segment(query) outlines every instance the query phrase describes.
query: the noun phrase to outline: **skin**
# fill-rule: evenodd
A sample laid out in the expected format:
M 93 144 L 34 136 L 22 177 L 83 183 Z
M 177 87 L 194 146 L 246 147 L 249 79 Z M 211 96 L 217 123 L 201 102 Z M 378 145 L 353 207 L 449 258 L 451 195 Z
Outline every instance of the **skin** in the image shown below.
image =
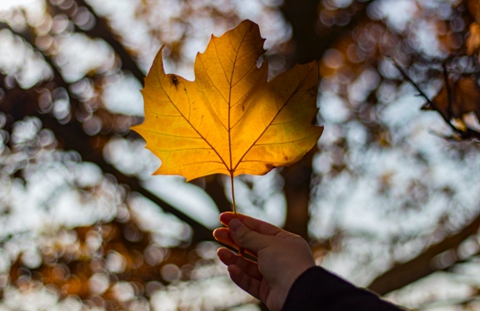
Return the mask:
M 213 234 L 216 240 L 237 250 L 243 248 L 245 252 L 255 258 L 256 262 L 247 259 L 243 256 L 237 254 L 224 247 L 218 249 L 217 254 L 220 260 L 227 266 L 230 277 L 238 286 L 261 301 L 272 311 L 281 310 L 291 286 L 300 274 L 315 264 L 311 251 L 306 241 L 299 236 L 257 219 L 240 214 L 235 218 L 232 212 L 225 212 L 220 215 L 220 221 L 227 227 L 217 228 Z

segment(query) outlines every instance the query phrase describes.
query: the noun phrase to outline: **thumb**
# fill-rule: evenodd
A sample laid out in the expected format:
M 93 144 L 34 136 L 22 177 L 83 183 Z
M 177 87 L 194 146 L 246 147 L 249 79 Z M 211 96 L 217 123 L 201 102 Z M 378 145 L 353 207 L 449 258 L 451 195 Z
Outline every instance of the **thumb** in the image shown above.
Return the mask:
M 263 249 L 269 245 L 268 236 L 263 235 L 257 232 L 253 231 L 246 226 L 239 220 L 237 218 L 233 218 L 228 224 L 230 231 L 230 235 L 232 238 L 240 247 L 248 249 L 256 253 Z

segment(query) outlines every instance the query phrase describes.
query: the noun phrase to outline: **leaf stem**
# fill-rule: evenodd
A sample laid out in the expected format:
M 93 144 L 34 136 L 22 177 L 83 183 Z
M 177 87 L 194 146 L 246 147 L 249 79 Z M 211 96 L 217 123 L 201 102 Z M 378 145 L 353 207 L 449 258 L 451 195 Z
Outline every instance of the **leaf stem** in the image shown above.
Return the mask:
M 233 172 L 230 172 L 230 176 L 231 190 L 232 203 L 234 215 L 235 217 L 237 216 L 236 205 L 235 199 L 234 186 L 234 179 Z
M 234 178 L 233 171 L 231 171 L 230 174 L 231 193 L 232 201 L 232 205 L 235 219 L 236 217 L 237 219 L 237 214 L 235 198 L 234 183 Z M 245 251 L 243 247 L 240 247 L 238 251 L 238 255 L 242 257 L 244 257 L 244 255 Z

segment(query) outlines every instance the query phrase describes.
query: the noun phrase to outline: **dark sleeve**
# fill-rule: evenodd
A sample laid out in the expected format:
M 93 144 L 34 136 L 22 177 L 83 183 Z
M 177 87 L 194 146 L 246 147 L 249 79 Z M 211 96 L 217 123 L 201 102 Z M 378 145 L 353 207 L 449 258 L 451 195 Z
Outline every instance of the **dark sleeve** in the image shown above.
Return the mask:
M 374 310 L 383 311 L 401 311 L 402 309 L 382 300 L 375 294 L 364 289 L 359 288 L 338 277 L 322 268 L 317 266 L 308 269 L 302 274 L 297 279 L 292 286 L 287 297 L 284 305 L 281 311 L 295 311 L 299 310 L 306 311 L 353 311 L 370 311 Z

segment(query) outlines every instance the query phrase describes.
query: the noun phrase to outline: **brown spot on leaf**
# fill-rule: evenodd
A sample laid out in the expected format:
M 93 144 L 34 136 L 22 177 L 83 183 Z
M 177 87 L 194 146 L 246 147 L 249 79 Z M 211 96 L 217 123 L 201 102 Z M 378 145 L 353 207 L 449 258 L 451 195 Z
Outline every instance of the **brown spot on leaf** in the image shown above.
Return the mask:
M 177 79 L 176 75 L 171 75 L 170 78 L 172 84 L 177 88 L 179 83 L 178 78 Z

